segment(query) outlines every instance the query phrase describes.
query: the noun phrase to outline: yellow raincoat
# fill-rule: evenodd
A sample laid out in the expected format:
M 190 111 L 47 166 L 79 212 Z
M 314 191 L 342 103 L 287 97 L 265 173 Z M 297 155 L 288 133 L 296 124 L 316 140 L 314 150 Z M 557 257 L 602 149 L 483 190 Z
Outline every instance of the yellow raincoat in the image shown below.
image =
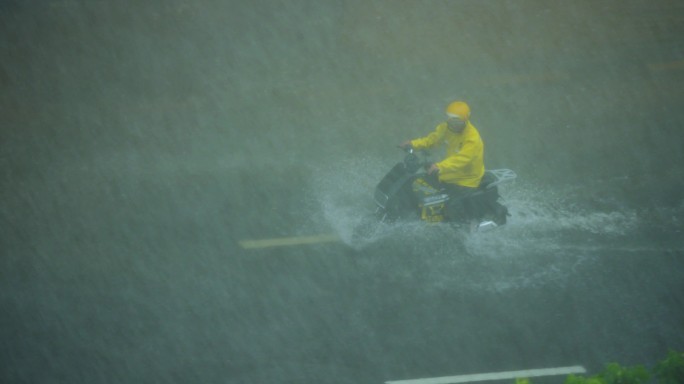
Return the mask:
M 459 135 L 448 129 L 446 122 L 439 124 L 434 131 L 426 137 L 412 140 L 411 144 L 414 149 L 424 149 L 433 147 L 443 143 L 446 144 L 446 157 L 435 165 L 439 168 L 439 181 L 474 188 L 478 187 L 485 171 L 483 159 L 484 145 L 477 129 L 468 121 L 464 130 Z

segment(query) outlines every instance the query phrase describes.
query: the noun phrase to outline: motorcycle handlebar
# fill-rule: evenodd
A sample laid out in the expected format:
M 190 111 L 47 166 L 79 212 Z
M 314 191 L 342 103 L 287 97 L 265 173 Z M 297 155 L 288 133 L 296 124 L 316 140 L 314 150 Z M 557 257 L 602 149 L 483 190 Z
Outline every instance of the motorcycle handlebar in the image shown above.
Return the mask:
M 422 151 L 417 150 L 412 147 L 400 147 L 406 154 L 403 162 L 408 169 L 412 169 L 414 173 L 415 172 L 422 168 L 426 171 L 429 169 L 432 164 L 427 153 Z

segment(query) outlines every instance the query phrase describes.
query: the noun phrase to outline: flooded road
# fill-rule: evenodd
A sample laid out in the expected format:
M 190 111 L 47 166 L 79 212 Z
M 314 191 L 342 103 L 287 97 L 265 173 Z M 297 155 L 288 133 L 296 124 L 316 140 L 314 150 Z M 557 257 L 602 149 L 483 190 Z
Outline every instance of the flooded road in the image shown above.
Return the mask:
M 1 382 L 365 383 L 580 365 L 595 374 L 608 362 L 653 365 L 671 349 L 684 350 L 683 140 L 684 102 L 684 7 L 672 2 L 611 1 L 552 4 L 534 1 L 288 2 L 270 1 L 133 2 L 55 1 L 32 6 L 10 1 L 0 5 L 0 143 L 2 250 L 0 261 Z M 396 144 L 429 133 L 444 117 L 444 106 L 456 99 L 468 100 L 485 145 L 485 167 L 514 169 L 520 177 L 500 190 L 512 215 L 507 225 L 489 233 L 465 235 L 448 226 L 407 223 L 381 226 L 357 236 L 372 214 L 374 186 L 403 155 Z M 246 240 L 271 246 L 244 247 Z

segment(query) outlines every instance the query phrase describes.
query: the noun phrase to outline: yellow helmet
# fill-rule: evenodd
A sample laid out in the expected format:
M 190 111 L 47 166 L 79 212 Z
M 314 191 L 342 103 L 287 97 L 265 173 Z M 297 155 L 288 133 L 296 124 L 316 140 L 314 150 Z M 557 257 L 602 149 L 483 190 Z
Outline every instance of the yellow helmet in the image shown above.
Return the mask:
M 449 104 L 446 109 L 446 114 L 451 117 L 458 117 L 465 121 L 468 121 L 470 116 L 470 109 L 468 105 L 464 102 L 460 101 L 456 101 Z

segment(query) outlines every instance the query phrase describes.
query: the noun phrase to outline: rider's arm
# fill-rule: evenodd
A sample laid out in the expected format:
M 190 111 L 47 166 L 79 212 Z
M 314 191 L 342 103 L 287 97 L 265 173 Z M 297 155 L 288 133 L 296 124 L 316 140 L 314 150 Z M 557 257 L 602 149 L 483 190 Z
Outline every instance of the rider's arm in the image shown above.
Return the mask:
M 417 150 L 429 148 L 439 143 L 439 142 L 444 136 L 447 127 L 446 123 L 442 123 L 436 127 L 435 131 L 422 138 L 411 140 L 411 144 L 413 148 Z
M 476 156 L 480 155 L 480 151 L 477 140 L 473 138 L 468 138 L 463 144 L 461 148 L 457 153 L 447 157 L 443 160 L 435 164 L 441 173 L 444 171 L 453 171 L 461 169 L 471 162 Z

